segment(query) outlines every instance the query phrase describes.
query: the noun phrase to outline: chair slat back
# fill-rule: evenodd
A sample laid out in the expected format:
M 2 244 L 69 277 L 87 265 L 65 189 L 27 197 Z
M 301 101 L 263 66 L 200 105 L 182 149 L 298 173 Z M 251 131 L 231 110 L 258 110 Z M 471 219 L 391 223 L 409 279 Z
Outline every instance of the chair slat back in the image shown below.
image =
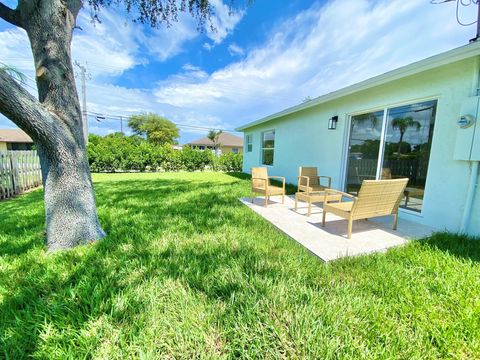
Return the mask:
M 317 167 L 300 167 L 299 170 L 299 176 L 304 176 L 309 177 L 309 182 L 310 186 L 315 186 L 320 185 L 319 183 L 318 172 Z M 302 185 L 306 186 L 306 182 L 305 179 L 300 179 L 300 185 Z
M 383 180 L 364 180 L 358 194 L 357 200 L 353 209 L 352 210 L 354 218 L 361 218 L 388 215 L 396 213 L 406 186 L 408 182 L 409 178 L 401 178 L 403 179 Z
M 268 184 L 268 172 L 266 167 L 254 167 L 256 168 L 252 168 L 252 187 L 255 188 L 260 188 L 265 189 Z M 254 178 L 261 179 L 265 179 L 266 181 L 261 180 L 257 180 Z

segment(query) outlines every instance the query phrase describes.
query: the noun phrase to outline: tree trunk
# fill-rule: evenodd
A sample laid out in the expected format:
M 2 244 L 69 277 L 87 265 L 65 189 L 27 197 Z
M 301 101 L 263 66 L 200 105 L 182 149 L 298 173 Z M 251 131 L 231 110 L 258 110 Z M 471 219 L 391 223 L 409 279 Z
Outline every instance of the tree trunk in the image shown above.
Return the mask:
M 401 147 L 403 139 L 404 133 L 405 132 L 400 132 L 400 137 L 398 145 L 397 158 L 398 159 L 400 159 L 401 153 Z
M 37 146 L 41 162 L 45 202 L 47 239 L 48 250 L 63 249 L 102 238 L 105 235 L 99 224 L 96 210 L 95 197 L 86 152 L 79 101 L 75 85 L 70 49 L 71 39 L 76 17 L 81 6 L 81 1 L 43 0 L 20 1 L 16 11 L 15 24 L 25 29 L 30 40 L 35 64 L 39 100 L 37 101 L 4 72 L 0 72 L 0 111 L 31 136 Z
M 96 203 L 88 163 L 84 149 L 79 147 L 65 151 L 57 151 L 53 154 L 39 146 L 38 151 L 42 168 L 42 175 L 44 190 L 47 238 L 48 251 L 70 248 L 80 244 L 84 244 L 101 238 L 105 235 L 99 224 L 96 209 Z

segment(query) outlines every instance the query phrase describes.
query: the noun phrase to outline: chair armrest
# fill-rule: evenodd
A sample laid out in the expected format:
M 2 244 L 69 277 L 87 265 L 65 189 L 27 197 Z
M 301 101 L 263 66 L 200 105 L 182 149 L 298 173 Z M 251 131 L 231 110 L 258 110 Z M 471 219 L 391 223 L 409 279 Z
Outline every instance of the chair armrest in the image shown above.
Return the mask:
M 285 188 L 285 181 L 286 181 L 285 177 L 279 176 L 270 176 L 267 178 L 272 179 L 278 179 L 282 180 L 283 184 L 283 188 Z
M 320 183 L 320 178 L 324 178 L 328 180 L 328 186 L 326 187 L 330 188 L 331 186 L 331 177 L 329 176 L 318 176 L 319 180 L 319 185 Z
M 328 202 L 328 195 L 341 195 L 342 197 L 346 197 L 353 200 L 354 202 L 358 199 L 356 197 L 352 195 L 338 190 L 330 189 L 325 189 L 324 192 L 324 204 L 327 204 Z M 339 200 L 342 201 L 342 199 Z
M 300 186 L 306 186 L 308 189 L 309 185 L 309 181 L 311 179 L 307 176 L 298 176 L 298 190 Z M 306 185 L 301 185 L 301 181 L 302 179 L 306 179 Z

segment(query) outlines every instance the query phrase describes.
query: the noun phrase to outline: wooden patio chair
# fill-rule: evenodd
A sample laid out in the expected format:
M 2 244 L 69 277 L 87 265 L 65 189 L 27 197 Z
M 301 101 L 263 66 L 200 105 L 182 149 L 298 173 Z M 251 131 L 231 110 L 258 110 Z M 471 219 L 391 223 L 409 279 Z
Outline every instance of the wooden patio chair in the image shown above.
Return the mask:
M 318 174 L 317 167 L 299 167 L 298 186 L 298 192 L 305 192 L 308 194 L 313 191 L 322 191 L 326 189 L 331 187 L 331 177 L 327 176 L 319 176 Z M 321 185 L 321 179 L 327 179 L 327 185 Z
M 271 195 L 282 195 L 282 204 L 284 203 L 285 189 L 285 177 L 275 176 L 268 176 L 268 172 L 266 167 L 258 167 L 256 168 L 252 168 L 252 195 L 251 202 L 254 203 L 255 194 L 261 194 L 265 196 L 265 206 L 267 206 Z M 270 179 L 278 179 L 282 181 L 282 187 L 276 186 L 270 184 Z
M 397 230 L 398 216 L 398 210 L 401 199 L 409 178 L 403 178 L 402 179 L 382 180 L 364 180 L 358 193 L 358 197 L 339 191 L 330 189 L 325 189 L 325 199 L 323 205 L 323 209 L 322 226 L 325 226 L 325 219 L 328 212 L 335 214 L 348 220 L 348 238 L 351 238 L 353 220 L 365 219 L 388 215 L 394 215 L 393 226 L 393 230 Z M 329 203 L 328 194 L 340 194 L 345 197 L 352 201 L 342 201 L 334 203 Z

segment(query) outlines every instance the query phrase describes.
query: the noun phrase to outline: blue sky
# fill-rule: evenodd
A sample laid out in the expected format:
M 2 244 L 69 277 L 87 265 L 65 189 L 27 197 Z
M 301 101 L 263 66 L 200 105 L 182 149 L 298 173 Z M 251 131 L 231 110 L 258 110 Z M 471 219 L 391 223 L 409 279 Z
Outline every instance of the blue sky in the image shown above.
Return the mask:
M 241 0 L 236 2 L 237 7 L 232 11 L 220 0 L 213 0 L 215 15 L 212 20 L 218 31 L 198 33 L 195 21 L 187 15 L 180 16 L 179 21 L 169 28 L 152 29 L 129 21 L 119 9 L 111 8 L 100 12 L 101 24 L 91 24 L 88 8 L 81 11 L 78 22 L 82 30 L 75 31 L 72 47 L 73 58 L 86 66 L 90 75 L 87 84 L 88 111 L 111 115 L 128 115 L 148 111 L 156 112 L 181 125 L 181 144 L 202 136 L 207 132 L 192 127 L 231 129 L 301 102 L 306 96 L 315 97 L 421 59 L 468 43 L 475 33 L 474 26 L 462 27 L 455 20 L 455 2 L 432 6 L 429 0 L 350 0 L 308 1 L 304 0 L 276 1 L 256 0 L 246 8 Z M 25 33 L 0 19 L 0 61 L 17 67 L 28 76 L 27 89 L 35 93 L 34 74 L 30 48 Z M 121 130 L 119 121 L 106 118 L 99 123 L 92 116 L 89 121 L 90 132 L 104 134 Z M 475 18 L 476 9 L 471 6 L 459 9 L 461 17 L 466 23 Z M 16 126 L 0 115 L 0 128 Z M 16 2 L 7 2 L 12 7 Z

